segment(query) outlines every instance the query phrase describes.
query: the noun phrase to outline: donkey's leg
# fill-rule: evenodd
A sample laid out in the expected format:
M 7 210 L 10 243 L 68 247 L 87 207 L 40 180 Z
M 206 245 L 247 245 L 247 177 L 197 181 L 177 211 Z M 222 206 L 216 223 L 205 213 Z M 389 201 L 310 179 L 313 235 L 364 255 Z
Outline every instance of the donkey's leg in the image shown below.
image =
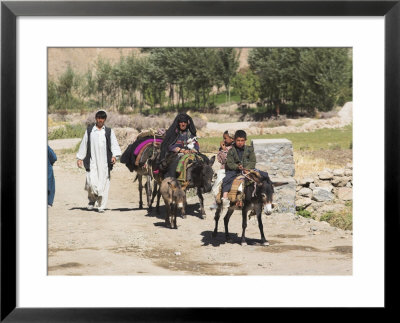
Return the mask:
M 150 210 L 152 209 L 152 205 L 154 201 L 154 199 L 158 192 L 158 185 L 156 180 L 154 180 L 153 188 L 152 197 L 150 202 L 149 209 Z
M 159 208 L 160 202 L 161 192 L 159 188 L 157 194 L 157 199 L 156 210 L 157 214 L 160 214 L 160 210 Z
M 175 204 L 174 206 L 171 214 L 172 217 L 171 222 L 171 228 L 176 229 L 177 229 L 177 221 L 176 217 L 177 219 L 178 208 Z
M 266 239 L 264 235 L 262 220 L 262 213 L 261 206 L 256 212 L 257 216 L 258 224 L 261 236 L 261 244 L 264 246 L 268 246 L 269 244 L 269 243 Z
M 245 237 L 245 232 L 247 225 L 247 211 L 245 205 L 244 205 L 242 209 L 242 230 L 241 243 L 242 247 L 243 245 L 247 245 Z
M 229 220 L 234 211 L 234 207 L 229 207 L 227 212 L 224 218 L 225 233 L 226 241 L 229 242 L 233 242 L 233 241 L 229 234 L 228 227 Z
M 169 203 L 165 203 L 166 212 L 165 223 L 166 227 L 170 227 L 171 229 L 171 223 L 170 219 L 171 213 L 171 207 Z
M 199 198 L 200 202 L 200 206 L 201 210 L 200 218 L 205 219 L 206 217 L 206 213 L 204 209 L 204 199 L 202 195 L 201 190 L 200 188 L 197 188 L 197 194 Z
M 151 197 L 152 193 L 151 186 L 151 176 L 147 175 L 146 178 L 146 187 L 145 185 L 146 192 L 147 204 L 150 211 L 151 208 Z
M 143 187 L 142 182 L 142 175 L 138 175 L 139 189 L 139 209 L 143 209 L 142 192 Z
M 186 219 L 187 215 L 186 217 L 186 204 L 187 206 L 186 199 L 186 190 L 184 190 L 185 194 L 185 198 L 183 207 L 181 213 L 181 217 L 184 219 Z
M 221 204 L 217 204 L 217 207 L 214 219 L 215 221 L 215 226 L 212 236 L 215 238 L 217 235 L 218 227 L 218 223 L 222 209 L 222 204 L 220 203 Z

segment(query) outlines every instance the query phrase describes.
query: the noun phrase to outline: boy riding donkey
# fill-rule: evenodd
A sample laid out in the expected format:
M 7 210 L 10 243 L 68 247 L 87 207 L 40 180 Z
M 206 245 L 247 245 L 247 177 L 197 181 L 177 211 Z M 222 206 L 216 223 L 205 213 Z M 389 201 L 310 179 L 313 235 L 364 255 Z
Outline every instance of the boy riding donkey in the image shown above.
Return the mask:
M 256 158 L 254 148 L 250 146 L 245 145 L 247 139 L 247 135 L 245 131 L 241 130 L 236 130 L 234 137 L 234 141 L 233 148 L 229 150 L 226 161 L 225 172 L 225 176 L 222 183 L 222 199 L 223 208 L 229 207 L 230 203 L 228 196 L 228 194 L 231 189 L 235 179 L 239 176 L 242 175 L 246 176 L 250 173 L 254 173 L 263 178 L 268 178 L 268 173 L 255 169 L 256 163 Z M 239 202 L 239 206 L 241 206 L 241 201 L 237 201 Z

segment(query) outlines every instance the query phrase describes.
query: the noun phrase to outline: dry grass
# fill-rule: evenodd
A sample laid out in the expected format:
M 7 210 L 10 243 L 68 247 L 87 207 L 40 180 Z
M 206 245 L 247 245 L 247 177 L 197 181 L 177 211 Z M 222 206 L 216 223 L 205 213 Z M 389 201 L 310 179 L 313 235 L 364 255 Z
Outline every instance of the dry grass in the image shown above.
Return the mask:
M 332 162 L 327 160 L 323 158 L 314 157 L 308 154 L 301 151 L 294 151 L 295 173 L 295 179 L 298 180 L 305 177 L 310 176 L 326 168 L 331 168 L 331 169 L 344 167 L 344 166 L 336 162 Z

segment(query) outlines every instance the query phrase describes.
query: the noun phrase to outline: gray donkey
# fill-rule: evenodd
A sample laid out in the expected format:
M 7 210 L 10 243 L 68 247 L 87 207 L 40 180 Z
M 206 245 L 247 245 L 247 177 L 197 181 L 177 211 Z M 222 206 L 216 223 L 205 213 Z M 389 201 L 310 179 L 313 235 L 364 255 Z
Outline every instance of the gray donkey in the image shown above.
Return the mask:
M 186 203 L 186 194 L 182 189 L 179 183 L 176 179 L 171 177 L 166 177 L 162 182 L 160 187 L 160 191 L 164 201 L 167 212 L 165 220 L 166 226 L 172 228 L 177 229 L 176 219 L 178 212 L 182 212 Z

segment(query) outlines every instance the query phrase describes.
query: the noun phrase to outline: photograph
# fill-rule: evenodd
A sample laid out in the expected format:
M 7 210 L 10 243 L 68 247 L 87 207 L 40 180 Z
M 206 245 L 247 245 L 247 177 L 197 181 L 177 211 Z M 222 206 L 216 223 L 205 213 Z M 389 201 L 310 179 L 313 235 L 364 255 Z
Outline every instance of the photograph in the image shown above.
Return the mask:
M 47 276 L 353 276 L 353 47 L 190 47 L 47 47 Z

